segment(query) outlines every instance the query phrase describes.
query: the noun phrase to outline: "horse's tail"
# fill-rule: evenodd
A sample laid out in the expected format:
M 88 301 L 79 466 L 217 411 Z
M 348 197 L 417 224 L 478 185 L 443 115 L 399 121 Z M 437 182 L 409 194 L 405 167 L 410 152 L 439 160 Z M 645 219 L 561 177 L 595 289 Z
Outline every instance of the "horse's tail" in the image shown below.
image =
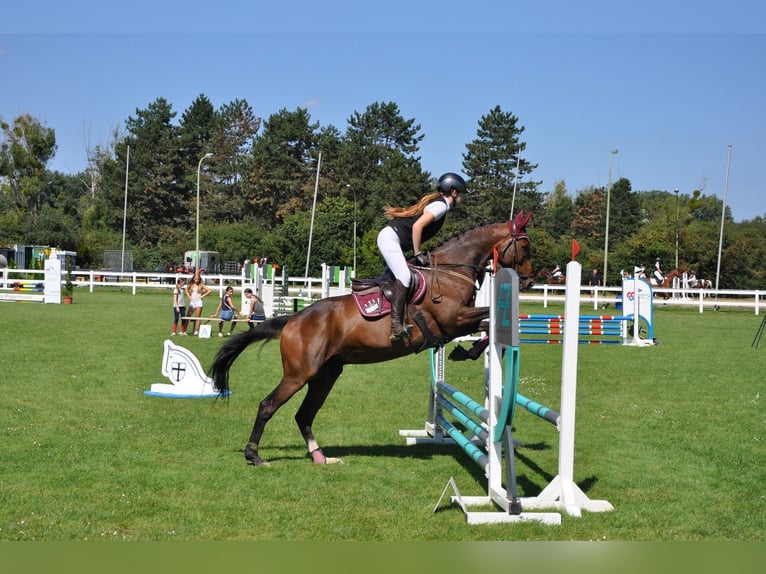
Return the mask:
M 251 344 L 258 341 L 268 342 L 270 340 L 278 338 L 290 317 L 286 315 L 270 319 L 261 323 L 253 329 L 246 331 L 231 338 L 218 350 L 209 373 L 214 382 L 215 389 L 222 395 L 229 391 L 229 371 L 233 363 L 244 350 Z

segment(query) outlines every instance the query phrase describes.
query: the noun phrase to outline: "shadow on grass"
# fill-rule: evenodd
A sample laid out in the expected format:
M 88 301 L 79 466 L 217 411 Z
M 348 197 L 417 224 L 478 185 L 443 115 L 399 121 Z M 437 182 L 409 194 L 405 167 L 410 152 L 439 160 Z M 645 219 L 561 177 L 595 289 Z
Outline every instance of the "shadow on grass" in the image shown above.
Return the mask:
M 434 443 L 411 445 L 402 444 L 331 446 L 321 448 L 326 456 L 341 459 L 359 457 L 429 460 L 435 457 L 452 456 L 461 462 L 472 478 L 478 483 L 482 484 L 486 482 L 485 472 L 476 464 L 457 445 Z M 516 456 L 517 482 L 520 492 L 529 497 L 537 496 L 556 477 L 557 469 L 552 472 L 542 469 L 532 458 L 519 451 L 526 450 L 537 451 L 550 450 L 552 446 L 543 442 L 523 444 L 514 449 Z M 272 445 L 259 453 L 270 463 L 301 461 L 311 465 L 311 459 L 305 448 L 285 445 Z M 591 476 L 576 484 L 586 495 L 598 482 L 598 477 Z M 540 477 L 539 481 L 533 479 L 526 473 L 519 471 L 521 465 Z M 244 462 L 244 448 L 233 451 L 241 454 Z

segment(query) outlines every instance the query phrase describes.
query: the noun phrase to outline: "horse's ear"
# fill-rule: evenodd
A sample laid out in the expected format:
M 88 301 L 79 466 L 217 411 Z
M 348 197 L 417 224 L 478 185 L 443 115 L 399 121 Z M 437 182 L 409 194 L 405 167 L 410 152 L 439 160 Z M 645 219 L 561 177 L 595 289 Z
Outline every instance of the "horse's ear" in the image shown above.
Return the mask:
M 514 218 L 513 222 L 515 229 L 513 231 L 518 230 L 524 231 L 525 227 L 530 220 L 532 216 L 533 212 L 529 212 L 528 214 L 524 214 L 523 210 L 520 210 L 516 217 Z
M 531 219 L 533 215 L 533 212 L 530 211 L 526 216 L 521 226 L 523 228 L 522 229 L 526 227 L 527 224 Z

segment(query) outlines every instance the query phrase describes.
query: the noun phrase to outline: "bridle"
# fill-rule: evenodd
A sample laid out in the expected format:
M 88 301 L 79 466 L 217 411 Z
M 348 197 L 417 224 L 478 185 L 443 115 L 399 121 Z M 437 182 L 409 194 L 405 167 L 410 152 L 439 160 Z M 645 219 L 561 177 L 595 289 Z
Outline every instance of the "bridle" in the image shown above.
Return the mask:
M 478 265 L 470 263 L 443 263 L 439 264 L 429 255 L 429 268 L 432 272 L 431 279 L 432 285 L 431 290 L 433 302 L 441 299 L 439 279 L 438 278 L 440 273 L 465 280 L 474 286 L 474 295 L 483 282 L 484 277 L 489 268 L 485 265 Z M 519 245 L 519 241 L 526 240 L 528 246 L 532 243 L 524 230 L 518 231 L 516 222 L 511 220 L 508 224 L 510 239 L 499 253 L 495 250 L 493 268 L 504 256 L 512 248 L 513 256 L 512 263 L 515 268 L 523 259 L 523 254 L 519 251 L 524 249 L 524 245 Z M 474 271 L 473 277 L 444 268 L 445 267 L 466 267 Z M 533 280 L 534 276 L 530 274 L 524 274 L 517 272 L 520 280 Z M 438 291 L 440 295 L 434 295 Z
M 510 239 L 503 249 L 499 253 L 495 258 L 495 262 L 496 264 L 505 257 L 506 252 L 512 248 L 513 250 L 513 256 L 512 263 L 514 267 L 520 263 L 523 258 L 523 253 L 521 257 L 518 250 L 524 247 L 519 245 L 519 240 L 526 240 L 527 244 L 531 246 L 531 242 L 523 227 L 521 231 L 517 230 L 516 222 L 511 220 L 508 224 L 510 235 Z M 533 280 L 535 275 L 518 273 L 519 278 L 523 280 Z

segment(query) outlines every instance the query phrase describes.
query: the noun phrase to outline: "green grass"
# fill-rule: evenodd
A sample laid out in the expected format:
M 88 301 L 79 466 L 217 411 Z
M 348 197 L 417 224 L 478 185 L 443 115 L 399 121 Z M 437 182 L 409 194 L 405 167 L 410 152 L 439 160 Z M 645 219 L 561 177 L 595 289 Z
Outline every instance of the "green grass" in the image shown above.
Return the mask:
M 275 386 L 280 376 L 278 343 L 252 347 L 233 365 L 231 399 L 167 399 L 143 395 L 153 382 L 161 382 L 162 341 L 170 334 L 171 300 L 166 294 L 99 291 L 93 294 L 77 291 L 74 306 L 0 302 L 3 341 L 0 364 L 0 540 L 263 541 L 408 541 L 457 540 L 608 541 L 765 540 L 766 515 L 764 449 L 766 422 L 763 406 L 766 340 L 759 349 L 750 347 L 761 320 L 750 312 L 726 309 L 716 313 L 657 306 L 655 334 L 663 343 L 655 347 L 581 346 L 579 355 L 575 467 L 575 479 L 591 498 L 609 500 L 616 510 L 574 518 L 564 515 L 560 527 L 535 524 L 468 526 L 460 509 L 443 504 L 437 513 L 431 512 L 450 476 L 466 496 L 486 492 L 483 475 L 462 452 L 451 446 L 405 446 L 397 430 L 423 427 L 429 390 L 428 357 L 422 354 L 379 365 L 347 367 L 315 423 L 315 432 L 327 455 L 342 457 L 344 465 L 312 466 L 293 419 L 302 394 L 285 405 L 268 424 L 262 443 L 262 455 L 272 462 L 270 469 L 247 466 L 242 454 L 260 400 Z M 529 447 L 519 449 L 518 476 L 524 495 L 536 495 L 557 472 L 557 437 L 554 429 L 520 410 L 515 421 L 516 436 Z M 526 345 L 521 350 L 521 393 L 555 408 L 560 404 L 561 346 Z M 482 362 L 447 363 L 447 381 L 480 398 L 483 381 Z M 209 367 L 220 339 L 176 338 Z M 541 312 L 541 307 L 522 303 L 522 312 Z

